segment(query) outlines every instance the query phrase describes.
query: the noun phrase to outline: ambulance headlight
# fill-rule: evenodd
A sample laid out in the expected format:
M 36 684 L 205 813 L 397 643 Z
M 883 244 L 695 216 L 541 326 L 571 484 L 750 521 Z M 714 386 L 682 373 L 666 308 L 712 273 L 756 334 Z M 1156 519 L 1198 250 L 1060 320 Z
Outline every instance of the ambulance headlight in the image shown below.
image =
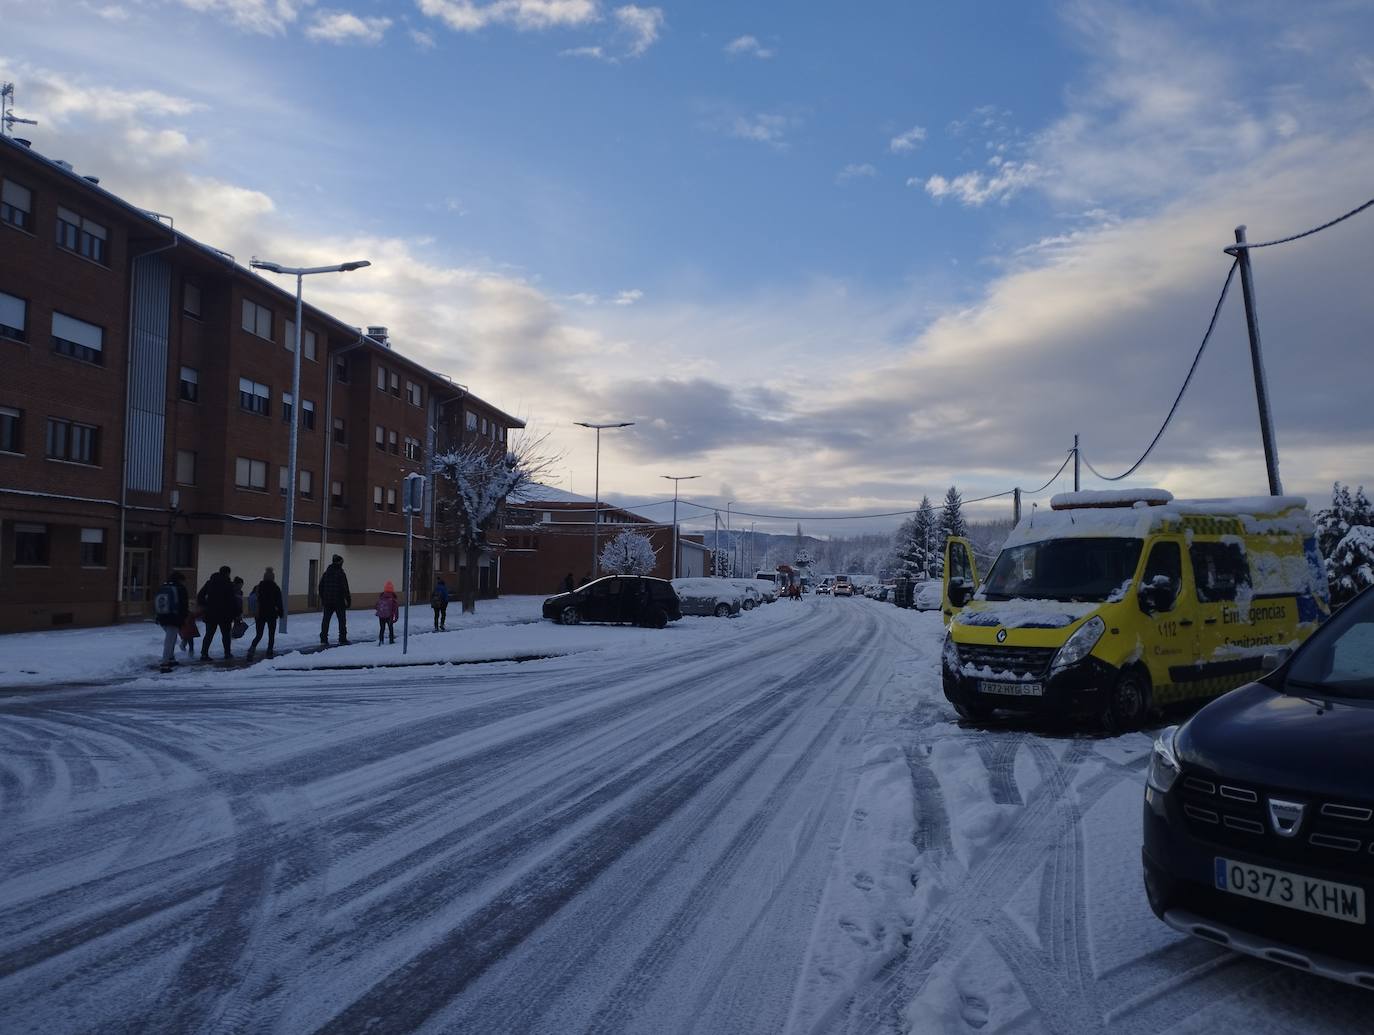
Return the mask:
M 1105 623 L 1100 616 L 1094 616 L 1075 631 L 1058 651 L 1051 667 L 1052 675 L 1073 666 L 1088 656 L 1105 631 Z

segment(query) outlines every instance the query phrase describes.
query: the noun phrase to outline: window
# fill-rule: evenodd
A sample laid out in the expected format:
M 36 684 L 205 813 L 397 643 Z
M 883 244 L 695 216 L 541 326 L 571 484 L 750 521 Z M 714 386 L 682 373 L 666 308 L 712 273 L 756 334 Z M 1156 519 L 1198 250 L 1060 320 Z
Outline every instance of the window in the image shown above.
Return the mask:
M 285 497 L 287 493 L 287 489 L 289 484 L 289 471 L 287 467 L 283 466 L 279 468 L 279 492 L 281 496 Z
M 59 206 L 56 227 L 56 240 L 59 247 L 72 251 L 98 263 L 104 264 L 106 260 L 106 244 L 107 232 L 105 227 L 70 210 Z
M 98 528 L 82 528 L 80 534 L 80 563 L 82 567 L 106 567 L 106 553 L 105 530 Z
M 242 303 L 242 329 L 270 341 L 273 337 L 271 310 L 245 298 Z
M 176 450 L 176 464 L 175 479 L 178 484 L 185 485 L 196 485 L 196 452 L 187 450 Z
M 27 304 L 24 299 L 0 292 L 0 336 L 26 342 L 26 320 Z
M 504 426 L 500 426 L 498 430 L 498 440 L 503 443 L 506 442 L 507 430 Z
M 389 375 L 390 394 L 396 397 L 400 398 L 400 379 L 398 373 L 392 372 Z
M 47 566 L 49 562 L 49 539 L 48 526 L 41 524 L 15 523 L 15 529 L 13 562 L 15 566 Z
M 47 456 L 52 459 L 91 465 L 99 463 L 99 431 L 97 427 L 49 417 L 47 428 Z
M 420 385 L 414 382 L 407 380 L 406 385 L 406 396 L 410 404 L 418 407 L 422 405 L 422 391 Z
M 1182 567 L 1180 543 L 1174 542 L 1158 542 L 1151 549 L 1142 578 L 1142 586 L 1149 587 L 1153 586 L 1156 580 L 1164 580 L 1160 584 L 1167 587 L 1171 599 L 1176 600 L 1181 587 Z M 1174 609 L 1172 604 L 1167 608 L 1160 608 L 1166 611 Z
M 239 381 L 239 405 L 243 410 L 265 416 L 269 415 L 270 401 L 270 389 L 265 385 L 255 382 L 248 378 L 241 377 Z
M 337 417 L 333 419 L 333 440 L 336 444 L 345 445 L 347 440 L 346 435 L 346 426 L 344 418 Z
M 98 326 L 70 317 L 55 311 L 52 315 L 52 328 L 53 348 L 57 353 L 95 364 L 103 364 L 103 330 Z
M 317 338 L 315 332 L 305 328 L 302 332 L 302 358 L 313 361 L 317 360 Z M 294 321 L 285 321 L 284 347 L 289 351 L 294 351 L 296 330 Z
M 29 230 L 32 221 L 31 210 L 31 195 L 28 189 L 10 180 L 5 180 L 0 188 L 0 220 L 22 229 Z
M 198 370 L 183 366 L 180 368 L 179 395 L 182 400 L 194 403 L 198 401 L 199 394 L 198 381 Z
M 385 430 L 381 425 L 377 425 L 375 429 L 375 445 L 377 450 L 385 453 Z
M 266 492 L 268 466 L 266 462 L 248 458 L 236 457 L 235 486 L 240 488 Z
M 22 411 L 16 408 L 0 407 L 0 452 L 22 454 Z
M 174 533 L 172 537 L 172 559 L 171 563 L 173 568 L 194 568 L 195 551 L 194 546 L 194 536 L 189 533 Z
M 201 317 L 201 291 L 199 285 L 188 281 L 183 284 L 183 313 L 197 318 Z
M 391 454 L 399 454 L 398 435 L 396 431 L 393 430 L 388 432 L 388 449 Z
M 389 487 L 386 491 L 387 503 L 387 509 L 393 513 L 397 512 L 397 490 Z
M 282 418 L 284 423 L 290 424 L 293 418 L 294 410 L 293 404 L 294 400 L 293 396 L 289 393 L 282 393 L 281 399 L 282 409 Z
M 349 384 L 349 367 L 347 359 L 341 356 L 335 358 L 334 364 L 335 382 L 342 384 Z
M 302 399 L 302 424 L 305 429 L 311 431 L 315 430 L 315 405 L 313 401 L 306 399 Z
M 1243 549 L 1238 542 L 1193 542 L 1188 548 L 1193 567 L 1197 599 L 1202 602 L 1235 601 L 1239 587 L 1251 585 L 1250 574 Z
M 298 479 L 299 493 L 302 498 L 309 499 L 313 498 L 313 472 L 306 470 L 300 470 L 298 473 Z
M 373 496 L 374 510 L 378 512 L 382 512 L 384 508 L 383 503 L 383 489 L 379 486 L 374 486 Z
M 478 418 L 476 414 L 470 411 L 465 411 L 465 426 L 467 431 L 476 431 L 478 424 Z
M 480 423 L 481 425 L 480 429 L 480 433 L 485 436 L 488 432 L 488 422 L 486 418 L 482 418 Z
M 341 481 L 331 481 L 331 504 L 336 507 L 344 507 L 343 485 Z
M 377 388 L 381 391 L 385 392 L 387 384 L 387 372 L 385 368 L 379 365 L 377 368 Z
M 404 454 L 406 459 L 412 461 L 419 461 L 421 457 L 421 445 L 418 439 L 407 436 L 404 441 Z

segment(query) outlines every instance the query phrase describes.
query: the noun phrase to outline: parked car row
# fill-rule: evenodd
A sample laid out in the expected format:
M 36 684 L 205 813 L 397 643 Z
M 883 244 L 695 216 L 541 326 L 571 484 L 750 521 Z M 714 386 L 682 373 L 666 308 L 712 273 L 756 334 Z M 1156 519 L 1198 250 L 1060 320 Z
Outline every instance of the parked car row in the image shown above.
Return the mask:
M 635 625 L 660 629 L 685 615 L 732 616 L 777 599 L 775 588 L 749 579 L 685 578 L 669 581 L 645 576 L 611 575 L 590 582 L 573 591 L 558 594 L 545 600 L 542 607 L 543 618 L 567 625 L 592 622 Z

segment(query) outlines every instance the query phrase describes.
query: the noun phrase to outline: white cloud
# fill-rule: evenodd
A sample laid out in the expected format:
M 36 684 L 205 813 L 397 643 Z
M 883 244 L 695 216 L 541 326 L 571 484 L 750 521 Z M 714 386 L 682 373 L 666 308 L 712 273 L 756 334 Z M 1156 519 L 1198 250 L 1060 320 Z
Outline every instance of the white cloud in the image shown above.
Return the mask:
M 560 56 L 577 57 L 581 57 L 599 60 L 603 60 L 606 56 L 601 46 L 582 46 L 581 47 L 571 48 L 560 51 Z
M 927 131 L 922 126 L 914 126 L 908 130 L 892 138 L 889 142 L 889 150 L 893 153 L 908 153 L 913 151 L 926 139 Z
M 474 32 L 491 25 L 508 25 L 522 31 L 577 27 L 590 24 L 600 19 L 599 6 L 596 0 L 494 0 L 484 3 L 473 0 L 417 0 L 417 6 L 422 13 L 439 20 L 455 31 Z
M 125 7 L 119 4 L 99 5 L 87 2 L 82 4 L 81 6 L 103 20 L 115 23 L 120 23 L 128 21 L 132 13 Z
M 243 30 L 266 35 L 280 35 L 297 20 L 300 8 L 311 0 L 178 0 L 183 6 L 196 11 L 215 14 L 226 19 Z
M 754 35 L 742 35 L 730 41 L 724 48 L 725 53 L 732 56 L 751 56 L 763 60 L 771 59 L 777 52 L 773 49 L 764 47 Z
M 658 39 L 665 20 L 664 11 L 658 7 L 643 7 L 636 5 L 625 5 L 615 9 L 612 14 L 621 31 L 628 39 L 628 54 L 632 57 L 642 56 Z
M 422 50 L 429 50 L 435 48 L 436 41 L 432 33 L 424 30 L 411 29 L 407 30 L 413 43 Z
M 877 170 L 871 163 L 849 163 L 842 168 L 836 176 L 836 182 L 841 183 L 860 178 L 872 178 L 877 176 Z
M 776 148 L 786 147 L 785 134 L 792 121 L 787 116 L 770 113 L 758 113 L 751 116 L 737 115 L 729 123 L 728 134 L 736 138 L 763 143 Z
M 949 179 L 940 175 L 932 175 L 923 181 L 915 177 L 907 179 L 908 186 L 921 187 L 936 201 L 952 196 L 966 207 L 980 207 L 989 202 L 1005 203 L 1025 189 L 1037 183 L 1043 176 L 1042 170 L 1032 162 L 997 161 L 993 163 L 994 172 L 987 174 L 976 171 L 967 172 Z
M 391 19 L 384 17 L 361 17 L 347 11 L 319 10 L 305 31 L 305 35 L 313 40 L 338 44 L 359 43 L 374 45 L 380 43 L 392 23 Z
M 613 300 L 613 304 L 619 306 L 630 306 L 641 300 L 644 296 L 643 291 L 638 289 L 621 290 Z

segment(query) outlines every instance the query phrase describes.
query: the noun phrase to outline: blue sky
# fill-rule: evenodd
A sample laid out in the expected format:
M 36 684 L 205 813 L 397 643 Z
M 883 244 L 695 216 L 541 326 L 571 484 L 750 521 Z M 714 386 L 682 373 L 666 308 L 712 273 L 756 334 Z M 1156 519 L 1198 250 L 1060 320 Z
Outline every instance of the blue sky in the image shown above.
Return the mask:
M 1098 467 L 1124 468 L 1149 439 L 1173 396 L 1227 270 L 1220 250 L 1239 221 L 1261 239 L 1310 225 L 1374 196 L 1374 16 L 1368 3 L 1110 3 L 622 4 L 585 0 L 529 0 L 308 3 L 295 0 L 1 0 L 0 75 L 16 80 L 36 149 L 104 176 L 104 184 L 240 258 L 269 254 L 287 263 L 369 256 L 375 267 L 312 296 L 354 322 L 389 324 L 401 347 L 532 422 L 562 455 L 561 486 L 590 492 L 590 442 L 569 421 L 610 417 L 639 421 L 603 454 L 602 485 L 627 498 L 659 498 L 662 473 L 700 473 L 698 499 L 747 499 L 763 512 L 895 510 L 957 482 L 970 496 L 1045 480 L 1077 430 Z M 1364 397 L 1374 319 L 1367 296 L 1374 215 L 1304 245 L 1265 253 L 1257 270 L 1287 486 L 1316 495 L 1333 479 L 1374 481 L 1374 419 Z M 1176 426 L 1138 480 L 1187 495 L 1264 491 L 1237 292 Z

